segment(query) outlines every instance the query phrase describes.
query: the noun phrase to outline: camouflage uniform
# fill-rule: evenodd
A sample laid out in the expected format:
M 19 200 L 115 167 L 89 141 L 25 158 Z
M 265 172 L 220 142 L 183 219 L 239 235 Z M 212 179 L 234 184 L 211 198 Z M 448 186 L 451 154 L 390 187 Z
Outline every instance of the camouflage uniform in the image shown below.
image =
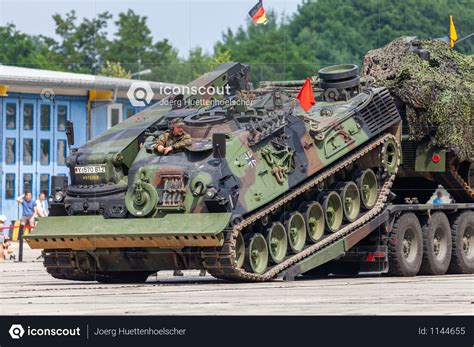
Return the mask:
M 180 150 L 191 145 L 192 144 L 192 140 L 189 134 L 185 133 L 181 135 L 177 136 L 173 134 L 173 132 L 168 130 L 161 134 L 158 139 L 156 143 L 156 147 L 160 146 L 161 145 L 165 147 L 173 146 L 173 150 Z

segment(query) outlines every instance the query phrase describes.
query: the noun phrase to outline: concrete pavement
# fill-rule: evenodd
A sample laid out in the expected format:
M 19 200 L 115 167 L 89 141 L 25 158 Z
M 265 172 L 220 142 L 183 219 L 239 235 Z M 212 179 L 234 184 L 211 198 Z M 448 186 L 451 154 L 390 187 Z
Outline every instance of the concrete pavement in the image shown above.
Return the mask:
M 57 280 L 49 276 L 43 268 L 41 259 L 36 259 L 41 253 L 25 245 L 24 263 L 17 263 L 9 261 L 0 262 L 0 314 L 5 315 L 154 315 L 376 315 L 472 315 L 474 311 L 474 277 L 469 275 L 423 276 L 411 278 L 391 278 L 383 276 L 371 276 L 352 278 L 302 279 L 291 282 L 276 281 L 268 283 L 250 283 L 241 284 L 229 283 L 214 279 L 209 275 L 203 278 L 198 276 L 198 271 L 185 271 L 185 277 L 173 277 L 171 272 L 161 272 L 156 276 L 150 276 L 147 283 L 139 285 L 105 284 Z

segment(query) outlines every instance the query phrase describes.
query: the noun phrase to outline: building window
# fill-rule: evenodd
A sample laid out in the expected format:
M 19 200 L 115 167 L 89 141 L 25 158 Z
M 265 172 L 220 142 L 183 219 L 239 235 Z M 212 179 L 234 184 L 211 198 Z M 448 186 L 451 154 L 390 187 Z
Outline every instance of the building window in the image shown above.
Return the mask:
M 9 173 L 8 173 L 4 176 L 6 177 L 5 192 L 5 198 L 8 199 L 14 199 L 15 197 L 15 174 Z
M 23 126 L 24 130 L 32 130 L 34 125 L 34 111 L 33 104 L 24 104 L 23 107 L 23 122 L 24 122 Z
M 51 113 L 51 109 L 50 105 L 44 104 L 42 104 L 40 110 L 41 114 L 40 121 L 40 129 L 43 131 L 50 131 L 50 123 Z
M 57 151 L 58 155 L 57 162 L 58 165 L 65 165 L 66 163 L 66 158 L 67 154 L 66 149 L 66 141 L 64 140 L 58 140 L 57 145 Z
M 33 139 L 24 139 L 23 142 L 23 164 L 26 165 L 31 165 L 33 162 Z
M 63 105 L 59 105 L 58 108 L 58 128 L 57 126 L 58 131 L 65 131 L 66 129 L 67 114 L 68 110 L 67 106 Z
M 16 160 L 16 139 L 12 138 L 7 138 L 6 141 L 6 152 L 5 163 L 8 164 L 15 164 Z
M 44 192 L 46 196 L 49 196 L 49 185 L 50 187 L 49 181 L 50 177 L 49 174 L 41 174 L 40 177 L 40 183 L 39 185 L 40 189 L 40 193 L 43 192 Z
M 16 121 L 17 107 L 15 103 L 7 103 L 6 106 L 6 128 L 9 129 L 16 129 Z
M 49 165 L 50 163 L 50 140 L 48 139 L 41 139 L 40 144 L 40 165 Z
M 108 105 L 107 110 L 107 128 L 110 128 L 116 125 L 122 121 L 123 114 L 121 113 L 123 112 L 121 104 L 111 104 L 113 105 Z
M 33 176 L 32 174 L 23 174 L 23 192 L 30 191 L 28 192 L 32 192 L 33 190 L 32 182 Z

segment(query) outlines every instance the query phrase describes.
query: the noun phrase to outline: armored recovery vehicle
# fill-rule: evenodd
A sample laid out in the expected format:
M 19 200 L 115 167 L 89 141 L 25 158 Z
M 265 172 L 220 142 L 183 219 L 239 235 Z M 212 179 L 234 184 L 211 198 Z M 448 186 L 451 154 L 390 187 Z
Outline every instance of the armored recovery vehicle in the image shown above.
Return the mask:
M 319 71 L 319 80 L 312 80 L 317 104 L 308 112 L 304 112 L 294 100 L 303 81 L 275 82 L 263 83 L 258 89 L 248 90 L 248 66 L 229 62 L 190 84 L 207 86 L 230 85 L 229 93 L 218 99 L 210 96 L 178 95 L 170 99 L 172 107 L 164 103 L 150 107 L 75 150 L 68 160 L 72 181 L 65 189 L 56 191 L 53 208 L 59 215 L 40 221 L 36 229 L 26 238 L 31 248 L 43 248 L 44 266 L 53 277 L 74 280 L 96 280 L 102 282 L 144 282 L 150 274 L 162 270 L 185 269 L 204 269 L 217 278 L 239 281 L 265 281 L 280 277 L 291 279 L 300 274 L 318 275 L 376 270 L 406 276 L 418 274 L 420 267 L 426 273 L 439 274 L 447 271 L 446 260 L 454 272 L 472 271 L 472 248 L 468 245 L 474 226 L 473 201 L 449 205 L 391 204 L 396 197 L 392 191 L 402 159 L 402 118 L 389 90 L 361 83 L 356 66 L 348 65 L 329 67 Z M 185 131 L 192 137 L 192 145 L 180 152 L 160 156 L 154 149 L 155 140 L 173 118 L 183 118 Z M 452 235 L 461 235 L 451 258 L 451 229 L 444 218 L 437 224 L 425 218 L 426 211 L 436 209 L 453 211 Z

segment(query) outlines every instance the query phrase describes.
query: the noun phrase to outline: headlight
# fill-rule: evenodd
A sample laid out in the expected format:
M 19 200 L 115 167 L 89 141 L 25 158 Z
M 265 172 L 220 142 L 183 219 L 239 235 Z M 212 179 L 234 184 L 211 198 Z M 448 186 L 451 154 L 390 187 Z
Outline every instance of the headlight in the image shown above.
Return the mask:
M 55 202 L 60 202 L 62 201 L 64 196 L 62 191 L 59 191 L 54 194 L 54 198 Z

